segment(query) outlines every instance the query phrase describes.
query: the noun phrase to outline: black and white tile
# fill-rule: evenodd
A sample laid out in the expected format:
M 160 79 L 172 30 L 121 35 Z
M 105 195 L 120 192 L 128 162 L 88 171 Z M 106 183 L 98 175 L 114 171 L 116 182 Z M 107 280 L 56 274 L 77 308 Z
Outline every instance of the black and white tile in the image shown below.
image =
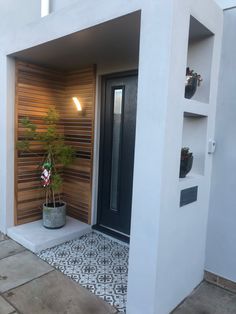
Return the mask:
M 112 239 L 98 232 L 91 232 L 78 239 L 66 242 L 57 246 L 43 251 L 38 254 L 39 257 L 63 273 L 115 307 L 121 312 L 125 312 L 127 293 L 127 284 L 128 266 L 129 248 L 127 245 Z

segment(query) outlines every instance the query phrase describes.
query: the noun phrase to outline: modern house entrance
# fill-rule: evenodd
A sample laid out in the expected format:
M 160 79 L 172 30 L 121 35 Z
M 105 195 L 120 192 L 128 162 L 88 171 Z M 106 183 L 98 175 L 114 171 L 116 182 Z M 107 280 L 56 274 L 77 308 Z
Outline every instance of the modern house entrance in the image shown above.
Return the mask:
M 101 119 L 100 154 L 99 179 L 98 213 L 97 220 L 97 228 L 106 232 L 116 233 L 128 240 L 130 232 L 132 197 L 133 173 L 136 115 L 137 93 L 137 71 L 134 72 L 120 73 L 103 77 L 103 92 L 102 98 Z
M 58 127 L 64 138 L 66 144 L 72 146 L 75 151 L 75 159 L 72 165 L 62 170 L 63 183 L 62 190 L 62 197 L 67 204 L 67 224 L 61 230 L 45 231 L 40 222 L 41 216 L 41 205 L 44 200 L 44 191 L 39 182 L 41 168 L 38 164 L 44 153 L 42 148 L 36 142 L 31 153 L 23 153 L 16 149 L 15 154 L 15 227 L 9 228 L 8 233 L 14 240 L 21 243 L 73 279 L 121 310 L 126 307 L 129 248 L 127 244 L 114 241 L 98 232 L 90 232 L 92 224 L 101 231 L 129 242 L 130 234 L 135 139 L 138 75 L 140 12 L 135 12 L 91 28 L 13 54 L 16 86 L 15 97 L 16 142 L 23 139 L 25 134 L 20 121 L 27 116 L 43 133 L 45 129 L 44 118 L 50 108 L 54 106 L 60 117 Z M 82 110 L 78 111 L 72 100 L 75 96 L 79 100 Z M 124 29 L 128 30 L 124 36 Z M 85 244 L 83 239 L 88 239 Z
M 215 119 L 223 20 L 223 14 L 213 0 L 153 0 L 111 1 L 103 0 L 97 4 L 95 0 L 79 1 L 60 0 L 66 6 L 54 11 L 44 18 L 36 17 L 32 23 L 16 24 L 18 16 L 12 17 L 9 26 L 16 25 L 15 29 L 1 37 L 0 59 L 1 77 L 0 93 L 2 120 L 0 127 L 1 134 L 0 175 L 2 183 L 0 197 L 0 230 L 9 234 L 9 229 L 40 223 L 41 211 L 35 205 L 40 197 L 40 207 L 45 196 L 36 193 L 41 172 L 35 173 L 36 157 L 17 154 L 15 134 L 22 140 L 24 135 L 18 123 L 22 117 L 29 117 L 44 131 L 43 121 L 49 106 L 54 105 L 62 118 L 59 126 L 67 144 L 72 144 L 76 151 L 76 161 L 70 169 L 64 168 L 63 197 L 69 205 L 69 219 L 83 222 L 89 229 L 98 223 L 108 230 L 112 230 L 127 237 L 130 232 L 129 266 L 127 290 L 127 314 L 168 314 L 203 280 L 205 263 L 208 213 L 211 184 Z M 120 99 L 127 90 L 129 82 L 107 76 L 113 73 L 122 73 L 138 69 L 137 117 L 135 127 L 132 120 L 125 123 L 125 98 Z M 193 98 L 185 98 L 186 71 L 188 67 L 204 79 Z M 179 178 L 181 152 L 184 147 L 189 148 L 194 156 L 193 168 L 186 178 Z M 41 239 L 41 234 L 46 235 L 45 229 L 38 235 L 32 226 L 29 238 Z M 76 98 L 80 101 L 82 112 L 78 112 L 71 99 Z M 129 141 L 129 136 L 135 129 L 135 146 L 134 163 L 132 152 L 134 137 Z M 95 266 L 93 256 L 88 252 L 91 262 L 89 277 Z M 107 93 L 102 94 L 104 77 L 107 85 Z M 98 199 L 103 199 L 104 207 L 98 207 Z M 41 147 L 35 142 L 34 148 L 40 153 Z M 103 100 L 105 94 L 105 100 L 110 99 L 110 107 Z M 101 134 L 105 126 L 110 131 Z M 129 205 L 132 194 L 132 212 Z M 99 153 L 108 155 L 102 159 Z M 186 195 L 188 202 L 182 202 Z M 14 194 L 16 199 L 14 212 Z M 119 105 L 114 106 L 114 99 Z

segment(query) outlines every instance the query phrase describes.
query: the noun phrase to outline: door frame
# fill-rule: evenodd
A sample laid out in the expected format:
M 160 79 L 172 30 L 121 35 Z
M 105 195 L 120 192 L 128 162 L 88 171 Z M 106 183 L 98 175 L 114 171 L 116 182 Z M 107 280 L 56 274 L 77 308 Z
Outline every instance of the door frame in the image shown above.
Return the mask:
M 95 225 L 93 225 L 93 228 L 107 234 L 126 242 L 129 242 L 130 237 L 120 232 L 104 227 L 100 225 L 100 219 L 102 212 L 101 203 L 102 205 L 102 188 L 103 188 L 102 184 L 103 180 L 102 181 L 103 168 L 104 146 L 104 140 L 105 120 L 104 122 L 105 114 L 105 106 L 106 82 L 111 79 L 117 79 L 125 77 L 138 76 L 138 69 L 133 69 L 135 70 L 123 71 L 115 73 L 107 74 L 101 76 L 100 95 L 100 107 L 99 128 L 100 132 L 99 139 L 99 146 L 98 150 L 99 150 L 98 154 L 99 158 L 98 166 L 97 189 L 97 212 Z

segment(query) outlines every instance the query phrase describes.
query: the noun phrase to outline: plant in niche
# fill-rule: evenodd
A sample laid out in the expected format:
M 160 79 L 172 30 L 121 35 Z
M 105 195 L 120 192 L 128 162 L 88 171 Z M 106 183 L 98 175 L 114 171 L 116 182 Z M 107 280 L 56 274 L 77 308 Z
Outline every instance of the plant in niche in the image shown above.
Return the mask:
M 41 144 L 45 153 L 41 163 L 38 165 L 41 167 L 42 171 L 40 179 L 41 183 L 45 190 L 45 199 L 44 210 L 50 210 L 50 208 L 58 208 L 66 205 L 61 199 L 60 193 L 63 180 L 59 170 L 58 169 L 68 166 L 73 162 L 75 153 L 74 149 L 70 146 L 65 144 L 64 136 L 58 131 L 59 114 L 54 108 L 50 108 L 47 113 L 47 115 L 43 118 L 46 128 L 45 132 L 40 132 L 35 124 L 31 122 L 29 118 L 25 117 L 21 120 L 21 124 L 24 130 L 23 133 L 23 139 L 18 141 L 17 146 L 18 150 L 22 152 L 33 152 L 33 142 L 36 141 Z
M 185 90 L 185 98 L 189 99 L 192 98 L 195 93 L 197 89 L 200 85 L 203 80 L 201 77 L 201 75 L 195 72 L 188 67 L 186 69 L 186 73 Z
M 186 176 L 191 170 L 193 162 L 193 155 L 189 148 L 187 147 L 183 147 L 181 150 L 181 155 L 180 168 L 180 172 L 179 177 L 182 178 L 186 177 Z

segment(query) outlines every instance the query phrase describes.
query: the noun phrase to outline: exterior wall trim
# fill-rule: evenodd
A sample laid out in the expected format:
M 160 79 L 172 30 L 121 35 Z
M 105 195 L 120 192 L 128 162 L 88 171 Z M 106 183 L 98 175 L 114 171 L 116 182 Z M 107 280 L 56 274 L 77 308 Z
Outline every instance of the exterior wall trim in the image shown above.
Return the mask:
M 221 288 L 223 288 L 230 291 L 234 293 L 236 293 L 236 282 L 234 282 L 230 280 L 213 273 L 209 272 L 210 271 L 205 271 L 204 274 L 204 279 L 208 282 L 217 286 Z

